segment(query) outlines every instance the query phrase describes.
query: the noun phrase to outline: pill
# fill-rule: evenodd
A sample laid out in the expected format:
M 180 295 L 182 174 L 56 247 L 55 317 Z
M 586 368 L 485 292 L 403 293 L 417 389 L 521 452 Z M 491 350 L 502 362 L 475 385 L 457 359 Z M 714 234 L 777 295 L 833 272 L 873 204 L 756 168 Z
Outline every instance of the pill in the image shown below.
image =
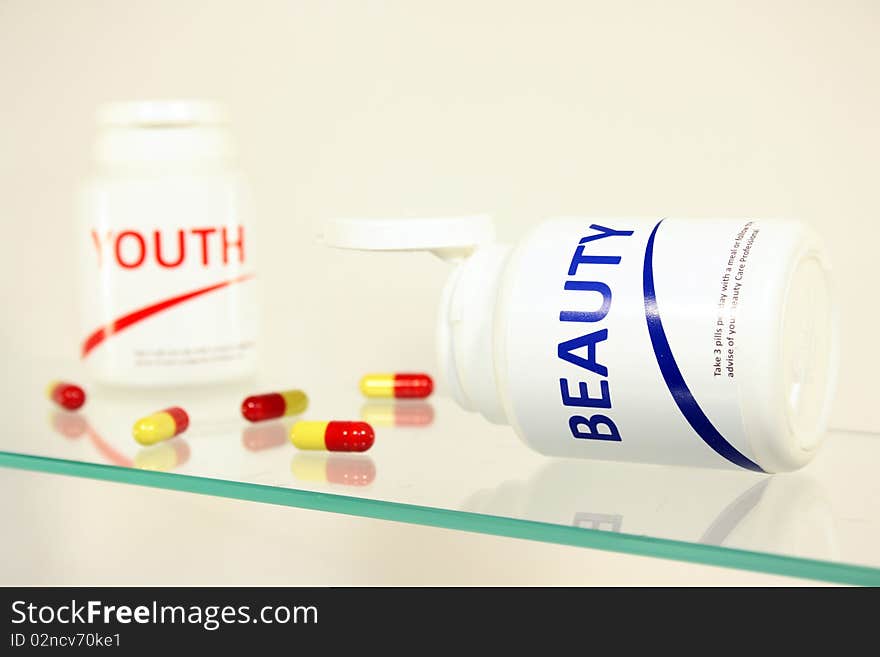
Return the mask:
M 288 440 L 286 427 L 281 421 L 258 424 L 255 426 L 248 426 L 243 429 L 241 438 L 243 446 L 250 451 L 257 452 L 276 447 L 285 444 Z
M 289 390 L 284 392 L 262 394 L 248 397 L 242 402 L 241 411 L 244 418 L 252 422 L 256 422 L 291 415 L 299 414 L 305 411 L 308 405 L 308 398 L 302 390 Z
M 160 471 L 169 471 L 186 463 L 190 456 L 190 449 L 185 440 L 181 438 L 141 449 L 135 456 L 133 460 L 134 467 L 145 470 Z
M 360 382 L 360 388 L 364 396 L 378 398 L 426 398 L 433 392 L 433 381 L 427 374 L 415 373 L 374 373 L 365 375 Z
M 290 434 L 290 440 L 298 449 L 307 450 L 320 450 L 350 452 L 362 452 L 367 450 L 374 444 L 374 432 L 371 426 L 365 422 L 349 421 L 300 421 L 293 425 Z
M 392 427 L 415 427 L 432 425 L 434 419 L 434 408 L 429 402 L 414 400 L 395 402 L 374 400 L 365 403 L 361 409 L 361 419 L 375 426 Z
M 54 381 L 47 386 L 46 393 L 47 398 L 64 408 L 68 410 L 76 410 L 83 406 L 86 397 L 83 389 L 76 385 L 68 382 Z
M 368 455 L 340 454 L 328 454 L 312 452 L 297 452 L 291 463 L 291 472 L 296 480 L 303 482 L 326 483 L 353 486 L 366 486 L 374 481 L 376 474 L 376 466 Z
M 138 420 L 133 427 L 133 435 L 136 441 L 143 445 L 151 445 L 171 438 L 185 431 L 189 423 L 188 414 L 180 407 L 170 407 Z

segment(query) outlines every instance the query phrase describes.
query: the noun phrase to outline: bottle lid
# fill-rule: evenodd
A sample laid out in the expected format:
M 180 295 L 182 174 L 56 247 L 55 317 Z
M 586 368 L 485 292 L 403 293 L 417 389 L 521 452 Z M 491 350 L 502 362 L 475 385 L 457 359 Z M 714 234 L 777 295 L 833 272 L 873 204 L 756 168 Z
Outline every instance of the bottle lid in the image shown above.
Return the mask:
M 152 100 L 109 103 L 101 107 L 98 113 L 99 124 L 123 127 L 165 127 L 201 124 L 219 124 L 227 122 L 225 112 L 220 104 L 208 101 L 182 100 Z
M 325 245 L 337 248 L 378 251 L 431 251 L 443 257 L 466 255 L 479 246 L 495 242 L 495 230 L 491 217 L 487 215 L 422 218 L 342 218 L 329 220 L 324 225 L 321 240 Z

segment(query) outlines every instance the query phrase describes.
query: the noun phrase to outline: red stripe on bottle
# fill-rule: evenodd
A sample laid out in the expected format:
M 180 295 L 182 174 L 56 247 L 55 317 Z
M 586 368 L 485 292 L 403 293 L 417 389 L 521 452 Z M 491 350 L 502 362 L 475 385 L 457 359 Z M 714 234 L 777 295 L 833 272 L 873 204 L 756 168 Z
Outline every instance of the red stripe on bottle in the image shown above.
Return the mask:
M 86 357 L 91 351 L 111 336 L 156 314 L 167 309 L 208 293 L 252 278 L 254 274 L 248 274 L 243 276 L 216 284 L 167 299 L 134 311 L 119 318 L 95 331 L 87 337 L 82 346 L 82 358 Z

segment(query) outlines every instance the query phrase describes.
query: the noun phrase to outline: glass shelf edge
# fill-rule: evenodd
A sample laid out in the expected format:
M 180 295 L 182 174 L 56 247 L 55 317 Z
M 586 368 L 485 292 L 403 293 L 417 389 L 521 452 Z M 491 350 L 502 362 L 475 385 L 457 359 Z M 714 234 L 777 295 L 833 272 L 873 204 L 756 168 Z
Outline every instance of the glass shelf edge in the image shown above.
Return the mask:
M 259 484 L 146 470 L 0 451 L 0 467 L 64 475 L 270 504 L 485 534 L 714 566 L 851 585 L 880 586 L 880 570 L 864 566 L 837 563 L 638 535 L 626 534 L 492 515 Z

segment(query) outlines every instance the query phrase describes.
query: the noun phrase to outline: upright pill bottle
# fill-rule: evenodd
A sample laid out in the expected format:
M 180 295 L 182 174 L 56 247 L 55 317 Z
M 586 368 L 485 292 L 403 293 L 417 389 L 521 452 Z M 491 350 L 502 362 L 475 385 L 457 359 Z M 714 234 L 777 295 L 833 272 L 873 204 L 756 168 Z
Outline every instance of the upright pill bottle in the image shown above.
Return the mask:
M 101 383 L 124 386 L 171 386 L 233 381 L 253 374 L 256 361 L 257 316 L 254 259 L 255 239 L 246 185 L 238 169 L 222 106 L 207 102 L 161 101 L 109 104 L 99 111 L 100 128 L 95 147 L 95 175 L 83 185 L 80 201 L 78 239 L 82 332 L 79 352 L 93 378 Z
M 814 456 L 824 433 L 836 380 L 837 336 L 827 256 L 817 236 L 801 223 L 786 220 L 641 218 L 615 219 L 558 218 L 541 223 L 515 246 L 496 244 L 492 223 L 486 216 L 430 219 L 340 219 L 327 223 L 322 239 L 330 246 L 369 250 L 428 250 L 455 264 L 442 296 L 438 312 L 437 347 L 441 379 L 461 407 L 478 412 L 491 422 L 511 425 L 528 445 L 547 455 L 779 472 L 800 468 Z

